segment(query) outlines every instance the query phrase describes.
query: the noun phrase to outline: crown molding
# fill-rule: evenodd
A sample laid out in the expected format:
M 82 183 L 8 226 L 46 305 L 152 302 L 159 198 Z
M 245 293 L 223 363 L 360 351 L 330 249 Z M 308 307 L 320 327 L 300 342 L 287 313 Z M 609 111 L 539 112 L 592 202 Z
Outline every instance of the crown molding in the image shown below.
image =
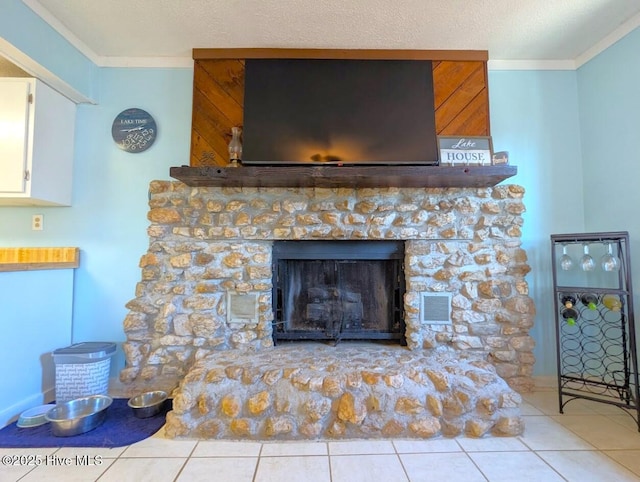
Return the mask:
M 618 28 L 575 59 L 576 64 L 576 68 L 578 68 L 585 64 L 612 45 L 640 26 L 640 13 L 622 24 Z
M 189 57 L 99 57 L 98 67 L 128 68 L 179 68 L 192 69 L 195 61 Z
M 576 64 L 574 60 L 531 60 L 489 60 L 487 67 L 489 71 L 499 71 L 514 70 L 519 71 L 542 70 L 576 70 Z
M 100 56 L 76 36 L 52 14 L 36 0 L 22 0 L 24 4 L 40 17 L 98 67 L 147 68 L 193 68 L 193 62 L 191 58 L 183 57 L 116 57 Z M 488 69 L 496 71 L 503 70 L 576 70 L 602 52 L 636 28 L 640 26 L 640 14 L 637 14 L 611 33 L 574 59 L 554 60 L 519 60 L 497 59 L 488 61 Z

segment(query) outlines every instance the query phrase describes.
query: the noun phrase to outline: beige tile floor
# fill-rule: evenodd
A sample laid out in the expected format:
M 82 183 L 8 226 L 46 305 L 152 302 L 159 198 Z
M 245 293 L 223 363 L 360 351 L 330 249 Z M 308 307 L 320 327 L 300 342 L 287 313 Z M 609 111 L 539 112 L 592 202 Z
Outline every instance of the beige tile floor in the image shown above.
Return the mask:
M 150 481 L 154 482 L 175 481 L 283 482 L 434 481 L 537 481 L 601 481 L 605 482 L 640 481 L 640 434 L 633 419 L 618 408 L 583 400 L 572 401 L 566 406 L 565 414 L 558 414 L 556 391 L 539 390 L 524 397 L 523 414 L 526 420 L 526 431 L 521 437 L 472 439 L 466 438 L 424 440 L 378 440 L 293 442 L 254 442 L 170 440 L 163 437 L 162 430 L 152 437 L 130 446 L 115 449 L 75 448 L 45 449 L 0 449 L 0 456 L 20 454 L 45 457 L 50 462 L 39 466 L 0 466 L 0 481 L 118 481 Z M 71 465 L 52 465 L 57 461 L 69 460 Z

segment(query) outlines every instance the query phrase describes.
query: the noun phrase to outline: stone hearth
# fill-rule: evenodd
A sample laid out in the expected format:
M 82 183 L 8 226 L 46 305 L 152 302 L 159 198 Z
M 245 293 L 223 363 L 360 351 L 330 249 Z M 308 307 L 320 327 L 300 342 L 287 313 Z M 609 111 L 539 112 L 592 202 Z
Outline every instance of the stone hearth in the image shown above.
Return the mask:
M 487 435 L 509 436 L 521 434 L 524 427 L 520 412 L 521 397 L 500 378 L 491 364 L 472 357 L 447 353 L 427 353 L 396 346 L 377 346 L 370 343 L 343 343 L 334 347 L 316 342 L 294 342 L 256 353 L 234 351 L 221 356 L 214 354 L 199 360 L 184 378 L 173 402 L 173 411 L 168 414 L 166 432 L 169 436 L 184 436 L 200 438 L 291 439 L 336 438 L 429 438 L 441 435 L 451 437 L 464 434 L 475 438 Z
M 533 341 L 528 332 L 533 323 L 534 309 L 524 277 L 530 269 L 520 243 L 524 191 L 520 186 L 504 185 L 488 188 L 245 188 L 189 187 L 179 182 L 153 181 L 150 186 L 149 250 L 141 259 L 142 277 L 124 323 L 126 366 L 121 373 L 122 382 L 150 386 L 175 380 L 174 409 L 168 418 L 171 434 L 227 438 L 252 437 L 374 437 L 401 425 L 399 436 L 418 436 L 495 433 L 512 435 L 520 432 L 518 392 L 532 389 Z M 407 347 L 370 346 L 347 354 L 355 359 L 377 349 L 376 363 L 354 365 L 332 377 L 323 371 L 336 364 L 331 353 L 301 364 L 295 355 L 284 355 L 285 345 L 274 346 L 272 336 L 272 245 L 275 240 L 404 240 L 405 291 L 404 306 Z M 420 303 L 424 294 L 448 293 L 451 297 L 450 323 L 429 323 Z M 255 300 L 255 319 L 235 319 L 229 315 L 229 295 Z M 451 383 L 442 390 L 428 373 L 439 373 Z M 292 396 L 288 411 L 278 388 Z M 376 385 L 366 382 L 368 372 L 376 375 Z M 394 391 L 381 395 L 377 390 L 384 386 Z M 326 394 L 325 385 L 337 385 Z M 316 401 L 322 408 L 309 410 Z M 423 386 L 415 378 L 428 381 Z

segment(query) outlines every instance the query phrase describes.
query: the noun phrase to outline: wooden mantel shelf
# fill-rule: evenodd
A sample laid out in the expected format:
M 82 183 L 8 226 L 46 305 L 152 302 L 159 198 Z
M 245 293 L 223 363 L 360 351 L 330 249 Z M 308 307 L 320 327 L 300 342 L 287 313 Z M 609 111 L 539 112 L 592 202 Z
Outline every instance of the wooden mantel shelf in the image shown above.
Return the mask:
M 170 176 L 192 187 L 212 186 L 217 187 L 324 187 L 328 188 L 341 187 L 364 188 L 403 187 L 422 188 L 459 188 L 470 187 L 474 188 L 491 187 L 517 174 L 517 167 L 510 165 L 479 166 L 316 166 L 291 165 L 287 166 L 199 167 L 170 167 Z

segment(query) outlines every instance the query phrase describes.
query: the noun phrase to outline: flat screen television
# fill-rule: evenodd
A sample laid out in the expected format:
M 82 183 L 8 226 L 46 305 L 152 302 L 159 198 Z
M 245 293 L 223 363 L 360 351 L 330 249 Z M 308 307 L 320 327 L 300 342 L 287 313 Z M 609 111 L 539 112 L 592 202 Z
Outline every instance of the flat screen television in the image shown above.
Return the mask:
M 432 165 L 438 163 L 438 151 L 435 125 L 432 62 L 423 60 L 337 60 L 315 59 L 246 59 L 245 64 L 245 78 L 242 164 L 274 165 L 289 164 L 387 164 Z

